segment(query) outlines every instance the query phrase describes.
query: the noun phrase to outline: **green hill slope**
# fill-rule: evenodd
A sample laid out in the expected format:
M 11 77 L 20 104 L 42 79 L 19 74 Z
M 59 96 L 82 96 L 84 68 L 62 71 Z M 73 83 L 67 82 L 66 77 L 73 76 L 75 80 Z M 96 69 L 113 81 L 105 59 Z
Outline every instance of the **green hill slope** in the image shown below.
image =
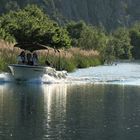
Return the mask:
M 111 30 L 114 29 L 119 26 L 128 26 L 135 22 L 140 20 L 140 1 L 138 0 L 87 0 L 23 0 L 25 1 L 20 0 L 16 0 L 12 1 L 8 0 L 0 0 L 0 12 L 1 14 L 10 10 L 15 10 L 23 7 L 27 5 L 28 4 L 36 4 L 44 9 L 49 15 L 60 23 L 62 23 L 67 20 L 83 20 L 87 22 L 88 23 L 95 25 L 104 26 L 107 30 Z

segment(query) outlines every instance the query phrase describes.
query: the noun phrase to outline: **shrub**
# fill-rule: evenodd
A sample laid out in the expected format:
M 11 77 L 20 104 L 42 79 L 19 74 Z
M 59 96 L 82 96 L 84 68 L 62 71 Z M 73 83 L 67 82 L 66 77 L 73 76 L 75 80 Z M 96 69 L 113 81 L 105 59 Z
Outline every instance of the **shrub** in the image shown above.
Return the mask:
M 54 51 L 53 49 L 48 53 L 45 51 L 39 51 L 38 53 L 39 57 L 39 61 L 40 65 L 45 65 L 45 61 L 47 60 L 50 62 L 51 66 L 57 69 L 58 70 L 68 70 L 66 71 L 70 72 L 74 71 L 77 68 L 83 68 L 87 67 L 94 66 L 101 64 L 101 61 L 99 56 L 97 52 L 93 51 L 88 52 L 88 51 L 81 50 L 76 48 L 72 48 L 72 49 L 66 51 L 62 50 L 60 50 L 60 53 Z M 0 71 L 9 71 L 8 65 L 10 64 L 17 63 L 16 60 L 16 58 L 20 51 L 19 49 L 14 49 L 13 51 L 13 45 L 11 44 L 12 45 L 5 44 L 0 42 Z

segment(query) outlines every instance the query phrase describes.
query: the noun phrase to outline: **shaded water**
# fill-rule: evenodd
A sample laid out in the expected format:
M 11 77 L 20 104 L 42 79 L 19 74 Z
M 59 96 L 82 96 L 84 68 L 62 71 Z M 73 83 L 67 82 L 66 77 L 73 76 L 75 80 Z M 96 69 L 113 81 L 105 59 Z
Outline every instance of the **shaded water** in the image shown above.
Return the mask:
M 139 139 L 140 135 L 140 87 L 132 86 L 110 85 L 95 85 L 91 84 L 85 85 L 44 85 L 40 86 L 36 85 L 26 85 L 6 84 L 0 86 L 0 139 L 3 140 L 94 140 L 126 140 L 135 140 Z
M 140 101 L 139 64 L 119 64 L 121 65 L 108 67 L 109 66 L 103 66 L 94 68 L 84 69 L 79 70 L 74 73 L 69 74 L 69 81 L 58 84 L 17 83 L 5 83 L 1 82 L 0 87 L 0 140 L 139 140 L 140 136 Z M 123 78 L 125 80 L 118 80 Z

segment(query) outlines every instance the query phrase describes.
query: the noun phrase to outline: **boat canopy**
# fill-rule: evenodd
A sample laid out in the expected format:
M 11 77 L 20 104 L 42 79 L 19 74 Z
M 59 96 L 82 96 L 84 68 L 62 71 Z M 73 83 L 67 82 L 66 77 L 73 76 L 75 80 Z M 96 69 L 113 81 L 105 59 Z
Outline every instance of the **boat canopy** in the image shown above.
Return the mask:
M 46 46 L 38 43 L 17 43 L 19 44 L 15 44 L 14 47 L 17 47 L 21 49 L 27 50 L 31 52 L 38 50 L 48 49 L 47 50 L 50 48 Z

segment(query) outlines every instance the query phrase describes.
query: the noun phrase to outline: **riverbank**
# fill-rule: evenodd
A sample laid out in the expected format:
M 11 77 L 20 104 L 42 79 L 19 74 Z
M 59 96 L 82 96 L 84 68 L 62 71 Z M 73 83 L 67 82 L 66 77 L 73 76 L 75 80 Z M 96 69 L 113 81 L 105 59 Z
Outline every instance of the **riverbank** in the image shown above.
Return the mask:
M 64 50 L 60 49 L 59 52 L 53 49 L 48 51 L 49 50 L 43 51 L 38 51 L 40 65 L 44 65 L 44 63 L 46 60 L 50 62 L 50 64 L 58 70 L 68 70 L 66 71 L 71 72 L 78 68 L 84 68 L 92 66 L 96 66 L 101 64 L 101 59 L 98 52 L 93 50 L 89 51 L 82 50 L 78 48 L 70 48 L 72 49 Z M 16 57 L 17 57 L 21 50 L 12 46 L 14 46 L 14 44 L 10 44 L 2 40 L 0 42 L 0 71 L 9 71 L 8 65 L 10 64 L 17 63 L 16 61 Z

